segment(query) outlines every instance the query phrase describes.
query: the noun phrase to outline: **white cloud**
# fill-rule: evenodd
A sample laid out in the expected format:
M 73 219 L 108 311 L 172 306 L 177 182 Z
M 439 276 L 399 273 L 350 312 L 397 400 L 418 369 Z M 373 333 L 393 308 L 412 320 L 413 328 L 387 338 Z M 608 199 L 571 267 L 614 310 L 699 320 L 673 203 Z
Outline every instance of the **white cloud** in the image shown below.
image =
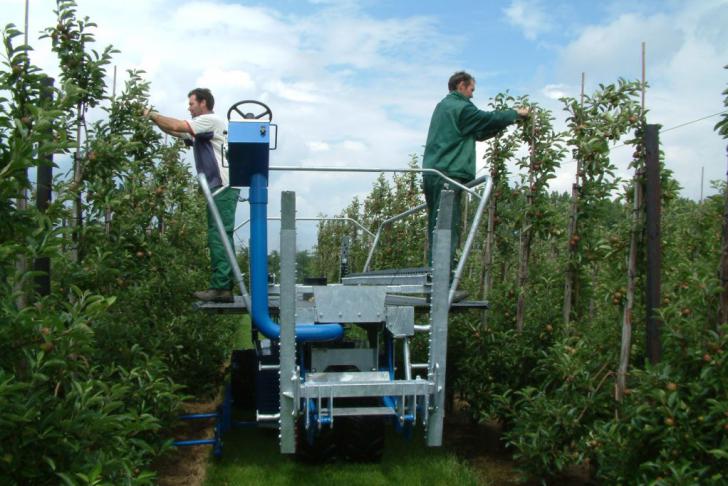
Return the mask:
M 646 71 L 649 87 L 646 93 L 646 104 L 648 111 L 648 122 L 661 124 L 666 129 L 720 111 L 723 105 L 721 92 L 725 89 L 726 72 L 722 67 L 728 57 L 728 11 L 725 0 L 695 2 L 669 13 L 646 15 L 623 13 L 607 23 L 585 26 L 574 40 L 562 48 L 557 65 L 556 81 L 573 87 L 581 72 L 586 72 L 587 94 L 597 88 L 597 83 L 613 83 L 620 77 L 639 80 L 641 74 L 641 42 L 646 41 Z M 661 139 L 667 165 L 683 188 L 683 196 L 699 198 L 700 188 L 700 168 L 705 167 L 706 191 L 709 180 L 724 179 L 725 167 L 725 142 L 712 130 L 717 118 L 712 118 L 677 130 L 661 133 Z M 625 179 L 632 175 L 628 167 L 630 153 L 626 148 L 612 150 L 612 159 L 619 169 L 618 174 Z M 559 119 L 556 124 L 563 124 L 560 104 L 551 100 L 551 87 L 547 86 L 541 90 L 546 99 L 543 104 L 552 108 Z M 568 190 L 572 179 L 560 175 L 552 184 L 555 189 Z M 578 91 L 572 90 L 571 97 Z
M 365 151 L 367 149 L 367 145 L 361 141 L 353 140 L 345 140 L 339 144 L 341 148 L 348 151 L 361 152 Z
M 237 69 L 228 70 L 219 68 L 209 68 L 204 70 L 196 82 L 196 86 L 206 87 L 215 92 L 228 89 L 234 89 L 244 91 L 255 91 L 256 85 L 252 77 L 248 72 Z
M 313 152 L 321 152 L 328 151 L 330 150 L 330 146 L 328 143 L 324 142 L 308 142 L 307 145 L 309 149 Z
M 545 86 L 541 91 L 543 95 L 551 99 L 557 100 L 561 98 L 569 95 L 569 88 L 564 84 L 549 84 Z
M 674 15 L 662 14 L 643 16 L 637 14 L 627 13 L 606 24 L 590 25 L 585 26 L 577 38 L 562 49 L 559 64 L 561 72 L 571 72 L 575 79 L 583 72 L 587 72 L 587 80 L 612 80 L 619 76 L 636 78 L 640 76 L 641 42 L 646 41 L 650 77 L 657 78 L 686 40 L 686 26 L 680 24 Z
M 508 7 L 504 8 L 503 11 L 509 23 L 521 29 L 524 36 L 530 40 L 534 40 L 540 35 L 551 30 L 552 21 L 544 9 L 540 2 L 528 0 L 513 0 Z

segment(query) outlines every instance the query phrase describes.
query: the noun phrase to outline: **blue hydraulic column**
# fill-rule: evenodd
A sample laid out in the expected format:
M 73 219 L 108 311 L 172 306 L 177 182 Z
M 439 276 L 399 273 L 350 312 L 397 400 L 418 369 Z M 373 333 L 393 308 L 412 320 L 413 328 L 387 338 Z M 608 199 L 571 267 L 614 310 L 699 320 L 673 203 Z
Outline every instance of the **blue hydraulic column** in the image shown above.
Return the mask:
M 279 339 L 281 327 L 270 318 L 268 302 L 268 254 L 267 231 L 268 193 L 268 176 L 270 141 L 270 121 L 263 121 L 256 119 L 246 119 L 239 121 L 231 121 L 228 130 L 228 149 L 229 172 L 231 185 L 235 187 L 249 187 L 250 219 L 250 278 L 251 294 L 250 311 L 253 324 L 263 334 L 270 339 Z M 305 341 L 328 341 L 340 339 L 343 335 L 343 328 L 340 323 L 317 324 L 296 324 L 296 340 L 300 342 Z M 228 240 L 223 236 L 223 244 Z M 237 261 L 230 264 L 237 265 Z
M 270 318 L 268 303 L 268 256 L 267 233 L 267 214 L 268 200 L 267 179 L 262 173 L 252 173 L 250 179 L 250 191 L 249 195 L 250 209 L 250 259 L 251 315 L 253 323 L 262 333 L 271 339 L 278 339 L 280 335 L 280 326 Z M 296 341 L 327 341 L 340 339 L 343 334 L 343 328 L 339 323 L 330 324 L 296 323 Z

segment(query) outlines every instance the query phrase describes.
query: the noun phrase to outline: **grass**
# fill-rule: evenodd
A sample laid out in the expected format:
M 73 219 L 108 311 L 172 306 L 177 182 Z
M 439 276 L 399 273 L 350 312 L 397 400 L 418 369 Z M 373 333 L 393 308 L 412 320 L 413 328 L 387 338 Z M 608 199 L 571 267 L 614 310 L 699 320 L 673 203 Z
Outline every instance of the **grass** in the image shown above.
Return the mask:
M 313 466 L 297 462 L 294 457 L 280 455 L 276 431 L 268 429 L 243 430 L 232 431 L 226 438 L 222 460 L 211 459 L 208 468 L 206 486 L 261 485 L 269 486 L 284 485 L 323 485 L 370 486 L 396 484 L 400 486 L 421 484 L 458 486 L 479 484 L 474 471 L 453 453 L 440 448 L 429 448 L 425 446 L 421 430 L 416 430 L 410 442 L 393 432 L 388 434 L 384 456 L 380 464 L 356 464 L 338 463 L 320 466 Z
M 241 323 L 233 338 L 233 349 L 251 349 L 254 347 L 252 342 L 251 331 L 251 321 L 249 315 L 246 314 L 242 316 L 235 316 L 236 321 L 240 319 Z

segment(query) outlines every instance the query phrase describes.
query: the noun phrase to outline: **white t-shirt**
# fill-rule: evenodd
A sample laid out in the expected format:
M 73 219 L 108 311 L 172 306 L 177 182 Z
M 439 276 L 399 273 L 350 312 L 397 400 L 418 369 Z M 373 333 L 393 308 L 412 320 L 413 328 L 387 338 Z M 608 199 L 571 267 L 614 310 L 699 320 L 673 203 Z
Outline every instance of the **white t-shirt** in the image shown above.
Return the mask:
M 226 123 L 212 112 L 195 117 L 191 120 L 186 121 L 193 133 L 184 138 L 193 141 L 193 150 L 197 172 L 205 174 L 209 187 L 213 188 L 229 184 L 228 169 L 223 167 L 224 133 L 227 128 Z

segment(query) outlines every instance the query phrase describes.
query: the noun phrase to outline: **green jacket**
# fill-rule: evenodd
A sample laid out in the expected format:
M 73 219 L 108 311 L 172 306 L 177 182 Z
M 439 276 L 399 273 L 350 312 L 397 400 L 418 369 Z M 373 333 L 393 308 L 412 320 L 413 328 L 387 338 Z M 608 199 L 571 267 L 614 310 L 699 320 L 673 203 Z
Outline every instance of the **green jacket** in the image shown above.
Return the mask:
M 423 160 L 423 167 L 437 169 L 452 178 L 469 181 L 475 178 L 475 141 L 481 141 L 491 138 L 517 120 L 518 116 L 516 110 L 508 110 L 488 112 L 480 110 L 466 97 L 456 91 L 452 91 L 436 106 L 431 119 Z

